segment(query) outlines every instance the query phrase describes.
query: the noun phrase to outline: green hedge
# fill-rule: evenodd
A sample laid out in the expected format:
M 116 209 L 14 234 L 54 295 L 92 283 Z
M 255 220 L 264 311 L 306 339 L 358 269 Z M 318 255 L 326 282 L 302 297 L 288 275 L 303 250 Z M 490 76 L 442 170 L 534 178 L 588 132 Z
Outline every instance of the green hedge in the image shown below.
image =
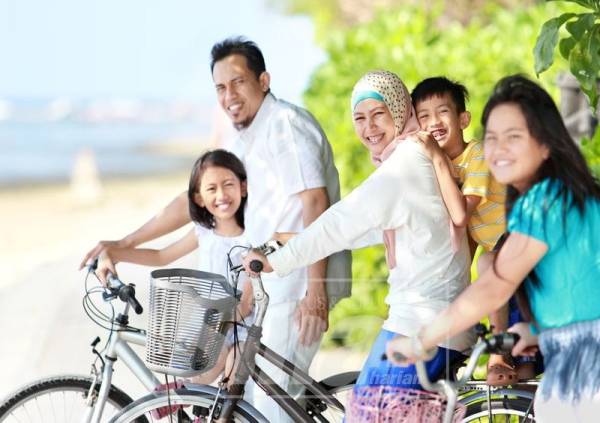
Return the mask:
M 592 138 L 584 138 L 581 143 L 582 151 L 590 167 L 592 172 L 596 178 L 600 180 L 600 127 L 598 127 L 595 134 Z
M 442 74 L 464 83 L 472 94 L 468 106 L 474 120 L 467 132 L 467 139 L 481 135 L 480 115 L 485 102 L 495 82 L 504 76 L 518 72 L 533 76 L 533 45 L 543 21 L 567 9 L 560 4 L 544 4 L 526 9 L 509 11 L 496 8 L 488 11 L 485 17 L 473 20 L 466 26 L 451 22 L 436 24 L 440 18 L 434 13 L 427 13 L 418 7 L 407 7 L 381 14 L 371 22 L 348 30 L 331 31 L 323 46 L 329 59 L 317 69 L 305 94 L 305 104 L 321 123 L 333 146 L 337 166 L 340 171 L 343 195 L 361 182 L 373 169 L 365 149 L 358 140 L 352 128 L 349 106 L 351 91 L 355 82 L 367 71 L 375 69 L 386 69 L 396 72 L 405 82 L 410 89 L 423 78 Z M 357 348 L 368 348 L 387 312 L 384 300 L 387 290 L 386 277 L 387 273 L 381 247 L 354 252 L 354 281 L 352 298 L 344 300 L 335 308 L 330 317 L 331 329 L 328 333 L 327 343 L 334 342 Z M 557 72 L 567 67 L 559 58 L 557 65 L 542 75 L 541 82 L 556 98 L 558 91 L 554 84 Z

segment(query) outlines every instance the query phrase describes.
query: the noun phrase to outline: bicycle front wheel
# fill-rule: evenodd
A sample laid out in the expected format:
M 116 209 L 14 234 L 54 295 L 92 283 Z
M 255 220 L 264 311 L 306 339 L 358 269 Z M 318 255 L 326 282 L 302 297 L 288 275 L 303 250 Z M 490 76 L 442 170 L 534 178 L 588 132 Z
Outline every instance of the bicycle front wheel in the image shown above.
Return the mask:
M 462 421 L 464 423 L 474 422 L 481 423 L 531 423 L 535 422 L 535 416 L 533 415 L 532 402 L 526 399 L 516 399 L 505 399 L 500 401 L 492 400 L 491 409 L 492 418 L 489 417 L 490 413 L 485 402 L 480 403 L 468 406 L 466 415 Z
M 149 422 L 168 421 L 168 422 L 189 423 L 203 422 L 207 421 L 212 407 L 216 400 L 215 394 L 211 391 L 199 389 L 179 389 L 166 392 L 158 392 L 147 395 L 137 400 L 125 408 L 109 422 L 112 423 L 122 423 L 137 422 L 144 419 Z M 241 407 L 237 404 L 232 415 L 232 421 L 238 423 L 266 423 L 266 420 L 251 407 Z M 217 415 L 219 409 L 217 406 Z
M 0 406 L 0 423 L 40 423 L 52 421 L 61 423 L 80 422 L 86 408 L 86 400 L 92 381 L 91 377 L 77 376 L 57 376 L 33 382 L 22 388 L 5 399 Z M 133 401 L 129 396 L 119 389 L 113 386 L 110 390 L 107 402 L 105 406 L 103 415 L 107 417 L 101 421 L 107 422 L 110 417 Z

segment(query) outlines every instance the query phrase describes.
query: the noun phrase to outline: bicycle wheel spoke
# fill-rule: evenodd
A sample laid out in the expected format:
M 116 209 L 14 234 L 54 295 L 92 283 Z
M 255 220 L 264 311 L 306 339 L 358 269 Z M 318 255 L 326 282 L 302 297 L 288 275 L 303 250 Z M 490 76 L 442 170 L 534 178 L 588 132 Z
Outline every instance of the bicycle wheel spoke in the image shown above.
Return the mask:
M 16 393 L 6 401 L 0 410 L 0 420 L 4 423 L 80 423 L 83 415 L 90 411 L 86 408 L 86 399 L 90 390 L 91 380 L 85 377 L 68 376 L 45 379 L 35 382 Z M 103 417 L 99 422 L 106 423 L 119 410 L 132 401 L 128 396 L 114 387 L 109 390 L 109 394 L 104 407 Z

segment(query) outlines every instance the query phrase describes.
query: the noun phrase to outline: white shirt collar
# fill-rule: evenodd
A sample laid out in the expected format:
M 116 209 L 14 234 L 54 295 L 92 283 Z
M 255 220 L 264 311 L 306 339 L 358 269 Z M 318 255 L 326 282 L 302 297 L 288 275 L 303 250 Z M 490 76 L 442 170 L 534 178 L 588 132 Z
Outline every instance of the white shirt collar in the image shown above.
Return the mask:
M 251 139 L 259 132 L 263 125 L 269 118 L 271 109 L 278 99 L 271 93 L 266 94 L 260 107 L 251 123 L 248 127 L 243 129 L 239 131 L 240 138 L 245 140 L 247 139 Z

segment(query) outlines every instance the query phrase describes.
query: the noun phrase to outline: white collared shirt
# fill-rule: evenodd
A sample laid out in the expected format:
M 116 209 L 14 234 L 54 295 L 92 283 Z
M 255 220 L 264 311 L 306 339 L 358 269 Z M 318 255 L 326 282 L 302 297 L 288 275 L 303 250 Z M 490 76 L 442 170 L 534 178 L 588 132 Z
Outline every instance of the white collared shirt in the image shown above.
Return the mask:
M 387 330 L 410 336 L 432 320 L 436 315 L 448 306 L 469 283 L 469 267 L 470 259 L 466 242 L 462 243 L 458 251 L 453 251 L 450 234 L 449 217 L 441 196 L 433 167 L 418 144 L 408 141 L 399 144 L 391 156 L 358 187 L 324 213 L 301 234 L 291 240 L 281 249 L 271 255 L 268 260 L 277 274 L 284 275 L 339 250 L 350 248 L 373 229 L 383 230 L 394 229 L 396 241 L 395 253 L 397 266 L 390 270 L 388 281 L 391 287 L 385 302 L 390 306 L 388 317 L 383 326 Z M 473 334 L 465 332 L 441 345 L 462 351 L 470 347 L 474 341 Z
M 305 110 L 267 94 L 261 106 L 249 127 L 240 131 L 239 136 L 229 147 L 244 163 L 248 178 L 248 200 L 245 213 L 245 236 L 252 245 L 259 245 L 270 239 L 275 232 L 301 232 L 304 228 L 302 213 L 303 207 L 299 193 L 306 190 L 325 187 L 331 204 L 340 200 L 339 176 L 334 164 L 331 147 L 317 121 Z M 273 274 L 263 274 L 263 282 L 272 304 L 282 302 L 298 300 L 305 296 L 307 288 L 307 270 L 305 266 L 288 273 L 284 278 Z M 336 254 L 329 259 L 327 274 L 328 280 L 327 286 L 331 305 L 350 294 L 351 276 L 351 260 L 349 251 Z

